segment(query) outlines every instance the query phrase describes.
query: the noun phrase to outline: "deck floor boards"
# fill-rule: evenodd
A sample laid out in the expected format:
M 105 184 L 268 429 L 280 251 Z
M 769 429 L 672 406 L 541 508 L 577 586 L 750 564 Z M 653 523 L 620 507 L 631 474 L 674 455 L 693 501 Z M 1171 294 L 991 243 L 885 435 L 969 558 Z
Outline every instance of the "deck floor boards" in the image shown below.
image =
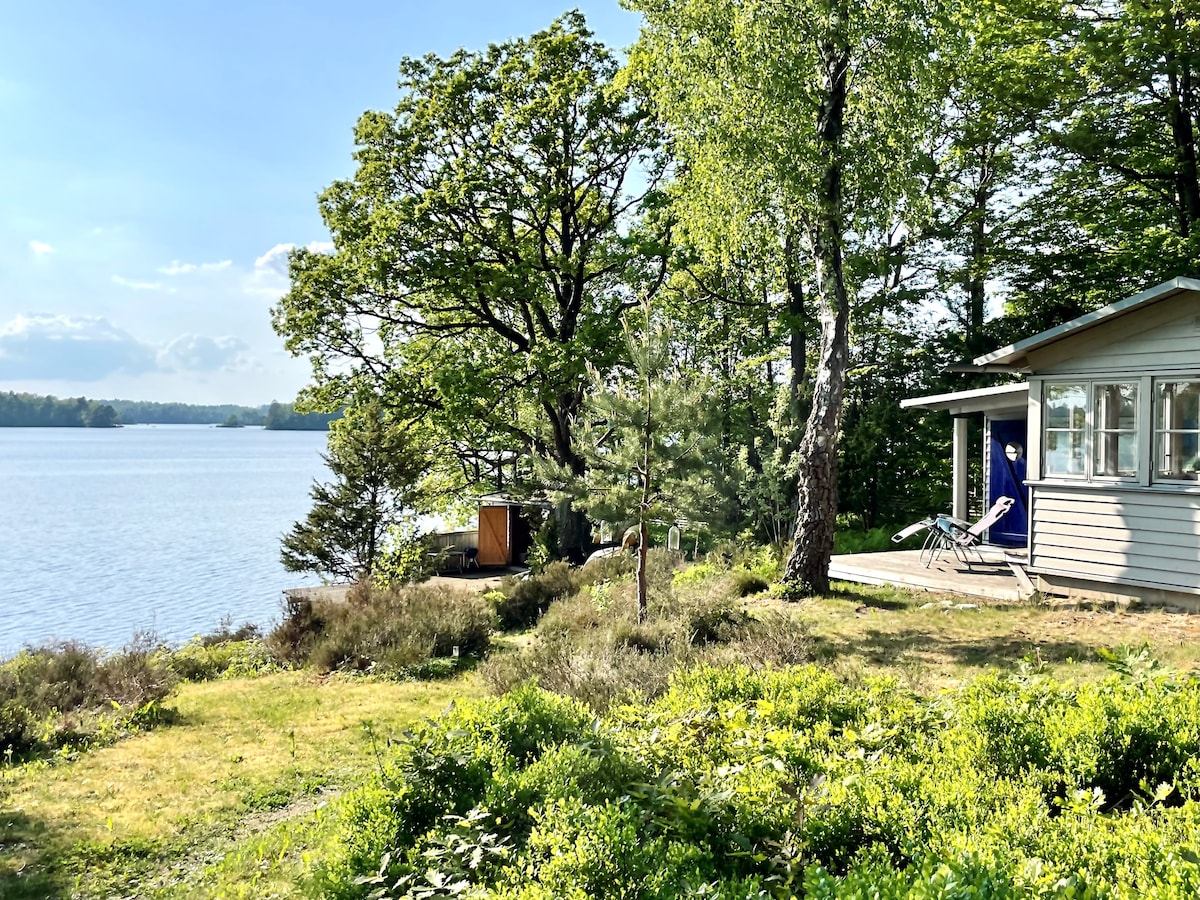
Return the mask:
M 1004 601 L 1018 601 L 1022 599 L 1021 587 L 1001 552 L 985 547 L 983 563 L 973 559 L 969 567 L 948 553 L 927 568 L 921 564 L 919 550 L 836 555 L 832 557 L 829 573 L 831 579 L 873 585 L 890 584 L 935 593 L 946 593 Z

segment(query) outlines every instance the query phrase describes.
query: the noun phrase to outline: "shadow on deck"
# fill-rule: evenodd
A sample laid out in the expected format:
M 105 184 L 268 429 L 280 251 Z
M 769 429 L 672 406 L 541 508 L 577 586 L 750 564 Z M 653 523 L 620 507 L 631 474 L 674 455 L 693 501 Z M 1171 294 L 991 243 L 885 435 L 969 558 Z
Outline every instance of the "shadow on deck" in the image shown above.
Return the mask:
M 1028 595 L 1000 548 L 983 547 L 982 551 L 983 561 L 972 559 L 969 566 L 947 553 L 927 568 L 921 564 L 919 550 L 837 555 L 832 557 L 829 572 L 830 579 L 872 585 L 893 585 L 926 592 L 959 594 L 966 596 L 1006 601 L 1018 601 Z

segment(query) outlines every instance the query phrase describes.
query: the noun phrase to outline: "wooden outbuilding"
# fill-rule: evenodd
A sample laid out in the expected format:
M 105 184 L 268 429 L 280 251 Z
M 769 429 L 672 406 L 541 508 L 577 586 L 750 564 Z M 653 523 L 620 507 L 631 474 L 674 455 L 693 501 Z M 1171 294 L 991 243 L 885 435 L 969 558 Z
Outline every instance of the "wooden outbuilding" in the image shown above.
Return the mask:
M 528 501 L 517 501 L 498 495 L 488 495 L 480 499 L 478 514 L 478 562 L 480 566 L 505 566 L 524 563 L 532 546 L 534 527 L 523 510 L 530 505 Z

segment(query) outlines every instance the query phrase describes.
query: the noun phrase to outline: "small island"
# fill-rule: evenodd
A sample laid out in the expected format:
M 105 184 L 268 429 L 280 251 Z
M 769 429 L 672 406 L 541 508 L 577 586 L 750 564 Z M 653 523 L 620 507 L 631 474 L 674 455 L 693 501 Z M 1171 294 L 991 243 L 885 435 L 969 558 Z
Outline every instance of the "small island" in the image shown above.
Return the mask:
M 221 423 L 215 426 L 218 428 L 227 428 L 232 429 L 245 427 L 236 414 L 231 414 Z

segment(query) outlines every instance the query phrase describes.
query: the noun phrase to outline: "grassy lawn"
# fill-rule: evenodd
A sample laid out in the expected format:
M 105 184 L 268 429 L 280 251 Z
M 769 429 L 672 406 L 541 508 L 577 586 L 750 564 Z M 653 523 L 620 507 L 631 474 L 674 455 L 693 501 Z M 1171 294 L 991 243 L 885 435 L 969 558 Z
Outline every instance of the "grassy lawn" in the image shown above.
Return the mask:
M 328 803 L 376 766 L 376 752 L 414 720 L 439 713 L 455 700 L 483 694 L 484 686 L 474 674 L 443 682 L 403 683 L 285 673 L 250 679 L 182 685 L 167 703 L 179 711 L 177 722 L 79 756 L 0 769 L 0 897 L 7 899 L 68 897 L 296 897 L 309 862 L 306 852 L 321 845 L 330 823 Z M 747 602 L 752 609 L 782 608 L 810 623 L 817 661 L 850 680 L 864 674 L 889 674 L 922 693 L 951 687 L 982 671 L 1035 665 L 1064 678 L 1091 678 L 1106 671 L 1098 649 L 1148 644 L 1158 660 L 1184 671 L 1200 667 L 1200 618 L 1156 612 L 1123 613 L 1006 605 L 947 611 L 933 595 L 840 585 L 835 597 L 791 605 L 757 598 Z M 528 633 L 505 641 L 516 646 L 532 639 Z
M 303 864 L 303 851 L 320 833 L 325 803 L 375 765 L 375 751 L 412 721 L 441 712 L 451 701 L 480 692 L 472 677 L 446 682 L 400 684 L 359 679 L 319 679 L 304 673 L 286 673 L 253 679 L 182 685 L 170 702 L 179 712 L 179 722 L 72 759 L 30 764 L 0 771 L 0 898 L 147 896 L 212 897 L 267 897 L 292 895 Z
M 1098 650 L 1149 645 L 1152 655 L 1167 666 L 1184 672 L 1200 667 L 1200 617 L 1156 611 L 1121 612 L 998 603 L 885 588 L 838 584 L 836 596 L 799 603 L 799 612 L 810 624 L 817 643 L 818 658 L 849 677 L 858 672 L 893 675 L 915 690 L 925 692 L 953 686 L 984 670 L 1012 670 L 1023 665 L 1033 666 L 1060 677 L 1083 679 L 1103 675 L 1108 669 Z M 977 609 L 947 609 L 946 604 L 976 603 Z M 752 606 L 774 606 L 770 601 L 751 601 Z

